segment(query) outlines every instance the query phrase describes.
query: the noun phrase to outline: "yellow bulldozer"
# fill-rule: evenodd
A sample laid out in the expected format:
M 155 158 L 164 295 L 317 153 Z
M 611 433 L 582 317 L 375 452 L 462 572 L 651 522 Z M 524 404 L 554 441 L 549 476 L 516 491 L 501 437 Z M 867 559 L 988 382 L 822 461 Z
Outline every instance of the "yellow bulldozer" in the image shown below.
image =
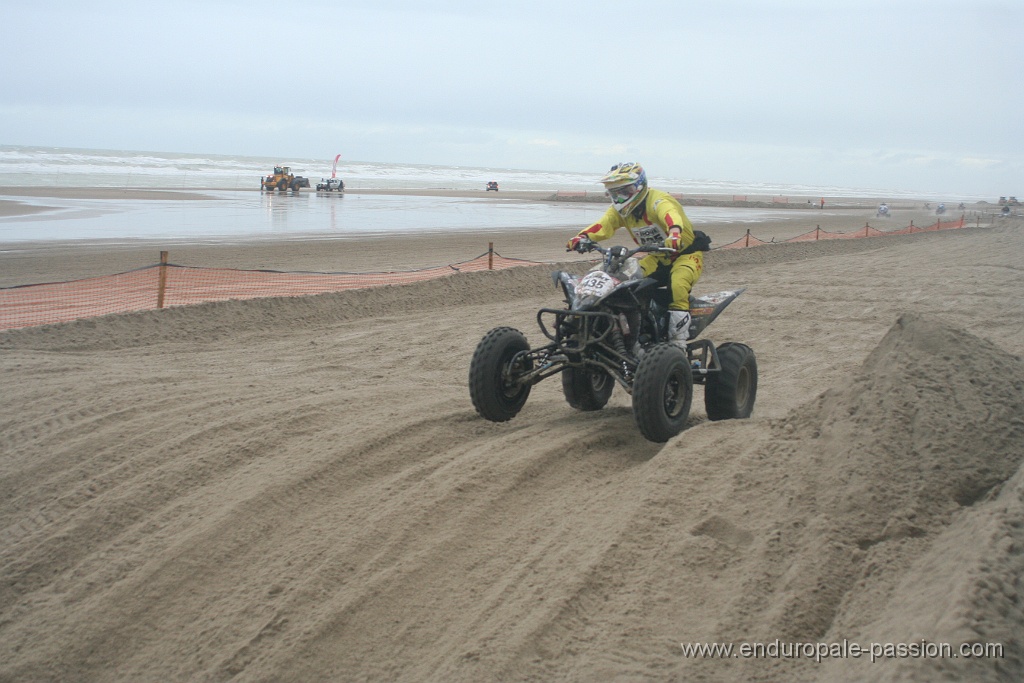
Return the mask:
M 297 176 L 292 174 L 290 167 L 286 166 L 275 166 L 273 173 L 261 179 L 261 190 L 273 192 L 275 190 L 283 191 L 291 190 L 296 193 L 303 187 L 310 188 L 310 183 L 307 177 Z

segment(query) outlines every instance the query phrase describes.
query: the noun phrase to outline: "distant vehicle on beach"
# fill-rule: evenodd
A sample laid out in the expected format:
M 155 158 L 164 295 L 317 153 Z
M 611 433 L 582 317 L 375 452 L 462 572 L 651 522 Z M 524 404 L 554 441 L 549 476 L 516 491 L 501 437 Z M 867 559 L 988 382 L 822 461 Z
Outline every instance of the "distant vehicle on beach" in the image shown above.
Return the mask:
M 328 192 L 333 191 L 344 192 L 344 184 L 341 178 L 333 177 L 331 178 L 322 178 L 320 183 L 317 184 L 316 189 L 318 191 L 326 191 Z
M 331 192 L 332 191 L 344 192 L 344 181 L 336 176 L 337 165 L 341 155 L 339 153 L 335 158 L 332 167 L 332 173 L 330 178 L 321 178 L 321 182 L 317 184 L 316 189 L 318 192 L 323 191 Z
M 289 189 L 297 193 L 303 187 L 310 187 L 309 179 L 292 174 L 290 167 L 284 166 L 275 166 L 273 173 L 261 179 L 261 190 L 273 192 L 275 189 L 283 192 Z
M 878 207 L 876 215 L 878 217 L 888 217 L 890 214 L 890 209 L 887 204 L 883 202 Z
M 486 185 L 486 191 L 499 191 L 498 183 L 495 181 L 489 181 Z

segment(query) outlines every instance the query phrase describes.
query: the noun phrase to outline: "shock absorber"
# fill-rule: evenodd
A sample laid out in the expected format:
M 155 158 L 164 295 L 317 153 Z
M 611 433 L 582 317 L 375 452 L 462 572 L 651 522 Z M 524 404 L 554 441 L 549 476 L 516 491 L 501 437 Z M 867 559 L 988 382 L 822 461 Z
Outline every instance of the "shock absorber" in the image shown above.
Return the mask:
M 612 329 L 610 335 L 613 348 L 622 355 L 626 355 L 626 350 L 625 343 L 621 328 L 617 324 L 612 326 Z
M 618 323 L 624 321 L 618 321 L 612 324 L 612 328 L 610 334 L 610 340 L 613 347 L 620 355 L 619 364 L 621 369 L 622 375 L 628 383 L 632 381 L 632 373 L 630 365 L 623 357 L 628 357 L 627 353 L 622 329 Z

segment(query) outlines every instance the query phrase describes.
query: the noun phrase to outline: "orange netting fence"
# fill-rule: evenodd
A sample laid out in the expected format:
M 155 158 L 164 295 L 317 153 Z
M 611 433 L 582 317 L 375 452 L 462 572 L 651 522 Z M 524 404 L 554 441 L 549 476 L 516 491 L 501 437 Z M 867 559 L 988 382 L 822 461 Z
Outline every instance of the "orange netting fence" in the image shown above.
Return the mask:
M 294 272 L 191 267 L 166 262 L 167 252 L 161 252 L 161 263 L 118 274 L 71 281 L 0 288 L 0 331 L 62 322 L 114 313 L 124 313 L 218 301 L 272 297 L 301 296 L 389 285 L 414 283 L 463 272 L 504 269 L 538 264 L 532 261 L 504 257 L 491 250 L 471 260 L 443 266 L 396 272 Z
M 191 267 L 167 262 L 167 252 L 161 252 L 161 263 L 118 274 L 70 281 L 0 288 L 0 331 L 56 323 L 109 314 L 142 311 L 207 302 L 272 297 L 301 296 L 390 285 L 414 283 L 459 273 L 537 265 L 544 262 L 504 257 L 493 251 L 493 246 L 478 257 L 459 263 L 416 270 L 387 272 L 294 272 Z M 897 231 L 881 231 L 868 226 L 851 233 L 834 233 L 819 229 L 782 241 L 764 241 L 751 234 L 715 249 L 733 249 L 772 244 L 906 234 L 964 227 L 962 215 L 958 220 L 937 222 L 926 227 L 909 226 Z
M 847 233 L 825 231 L 817 227 L 813 230 L 789 239 L 768 241 L 762 240 L 752 235 L 749 230 L 745 236 L 731 243 L 717 248 L 724 249 L 744 248 L 772 244 L 841 239 L 853 239 L 880 236 L 905 235 L 923 232 L 963 228 L 965 224 L 965 218 L 963 214 L 959 219 L 948 221 L 939 220 L 935 223 L 925 227 L 914 226 L 913 222 L 908 226 L 899 230 L 891 231 L 883 231 L 873 228 L 868 224 L 856 231 Z

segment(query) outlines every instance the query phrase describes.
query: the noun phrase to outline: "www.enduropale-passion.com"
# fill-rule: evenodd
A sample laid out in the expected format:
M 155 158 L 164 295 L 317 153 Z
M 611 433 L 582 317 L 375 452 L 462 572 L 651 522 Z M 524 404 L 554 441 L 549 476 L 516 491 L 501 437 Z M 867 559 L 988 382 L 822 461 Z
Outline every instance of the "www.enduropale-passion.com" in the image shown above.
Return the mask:
M 785 642 L 778 640 L 765 643 L 679 643 L 686 658 L 811 659 L 819 663 L 826 659 L 856 658 L 867 657 L 872 663 L 885 659 L 930 658 L 968 659 L 973 658 L 1004 658 L 1004 649 L 1002 643 L 968 643 L 952 644 L 923 640 L 898 643 L 871 643 L 864 645 L 844 639 L 840 642 L 831 643 L 817 642 Z

